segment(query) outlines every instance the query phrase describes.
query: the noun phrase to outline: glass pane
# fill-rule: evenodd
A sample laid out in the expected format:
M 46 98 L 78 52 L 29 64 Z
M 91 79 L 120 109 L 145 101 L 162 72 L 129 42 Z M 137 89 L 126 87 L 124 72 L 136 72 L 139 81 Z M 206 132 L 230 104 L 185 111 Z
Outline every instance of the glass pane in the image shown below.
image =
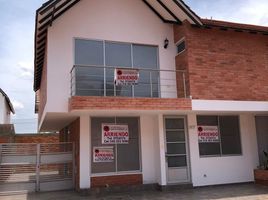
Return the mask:
M 166 138 L 167 142 L 178 142 L 185 141 L 185 135 L 184 131 L 166 131 Z
M 116 171 L 115 166 L 115 159 L 114 162 L 108 162 L 94 163 L 93 160 L 93 147 L 112 146 L 114 147 L 114 157 L 116 160 L 115 145 L 103 145 L 101 139 L 101 124 L 104 123 L 115 123 L 115 119 L 112 117 L 110 118 L 92 118 L 91 121 L 91 142 L 92 146 L 91 150 L 92 158 L 91 162 L 92 168 L 92 173 L 101 173 L 114 172 Z
M 239 121 L 239 117 L 237 116 L 221 116 L 219 117 L 220 125 L 221 138 L 222 148 L 222 154 L 230 155 L 233 154 L 241 154 L 241 143 L 240 138 Z
M 117 151 L 118 159 L 117 161 L 118 171 L 131 171 L 140 170 L 139 149 L 139 119 L 135 117 L 120 117 L 116 118 L 116 123 L 119 124 L 128 124 L 129 134 L 129 144 L 123 144 L 117 145 Z
M 198 125 L 202 126 L 200 125 L 213 126 L 218 126 L 218 116 L 197 116 L 197 125 Z
M 87 40 L 79 39 L 75 39 L 75 64 L 78 65 L 102 65 L 103 67 L 104 63 L 104 59 L 103 42 L 101 41 Z
M 77 67 L 75 68 L 76 74 L 76 78 L 75 76 L 76 84 L 76 95 L 81 96 L 103 96 L 104 94 L 104 69 L 100 67 Z
M 133 45 L 133 67 L 136 68 L 147 68 L 156 69 L 158 68 L 157 59 L 158 52 L 158 48 L 153 46 L 137 45 Z
M 116 96 L 122 96 L 131 97 L 133 96 L 132 91 L 132 86 L 125 86 L 121 85 L 123 86 L 116 86 Z
M 165 123 L 166 129 L 184 129 L 184 119 L 176 118 L 167 118 L 166 120 L 165 118 Z
M 130 44 L 118 43 L 107 42 L 105 43 L 106 57 L 106 66 L 113 66 L 132 67 L 131 58 L 131 46 Z
M 114 86 L 115 88 L 114 79 L 114 68 L 106 68 L 106 96 L 115 96 L 115 91 Z
M 186 156 L 171 156 L 173 157 L 168 157 L 168 167 L 183 167 L 187 166 Z
M 186 148 L 184 143 L 167 143 L 167 154 L 186 154 Z
M 151 91 L 150 76 L 150 72 L 148 71 L 144 71 L 140 70 L 139 74 L 139 78 L 138 85 L 135 85 L 134 88 L 135 93 L 135 97 L 151 97 Z
M 199 143 L 199 152 L 201 156 L 216 155 L 220 155 L 220 143 Z
M 138 139 L 129 138 L 129 144 L 123 144 L 117 145 L 117 157 L 118 155 L 117 163 L 117 170 L 120 171 L 133 171 L 140 170 L 139 153 L 139 144 Z

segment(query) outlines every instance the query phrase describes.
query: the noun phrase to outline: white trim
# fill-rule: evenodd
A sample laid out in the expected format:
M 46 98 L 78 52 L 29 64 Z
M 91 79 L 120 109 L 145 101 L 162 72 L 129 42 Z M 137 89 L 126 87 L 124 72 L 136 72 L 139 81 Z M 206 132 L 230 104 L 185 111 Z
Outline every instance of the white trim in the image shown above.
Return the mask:
M 192 110 L 195 111 L 230 111 L 249 112 L 268 112 L 268 101 L 236 101 L 218 100 L 192 100 Z

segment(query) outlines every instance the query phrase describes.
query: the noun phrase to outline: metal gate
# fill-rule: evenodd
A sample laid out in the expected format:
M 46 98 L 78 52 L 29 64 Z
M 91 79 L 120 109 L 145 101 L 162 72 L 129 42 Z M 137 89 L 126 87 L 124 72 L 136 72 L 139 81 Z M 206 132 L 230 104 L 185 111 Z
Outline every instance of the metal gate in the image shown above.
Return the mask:
M 42 191 L 49 191 L 69 189 L 74 188 L 74 171 L 75 167 L 74 158 L 74 143 L 62 143 L 40 144 L 27 144 L 11 143 L 9 144 L 0 144 L 0 192 L 14 192 L 23 191 L 27 192 Z

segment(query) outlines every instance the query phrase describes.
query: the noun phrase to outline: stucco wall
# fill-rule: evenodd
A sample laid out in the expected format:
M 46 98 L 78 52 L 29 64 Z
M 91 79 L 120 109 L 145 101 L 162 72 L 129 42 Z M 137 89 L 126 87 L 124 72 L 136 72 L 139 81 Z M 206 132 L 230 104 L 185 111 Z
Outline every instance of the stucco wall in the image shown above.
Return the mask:
M 4 96 L 0 93 L 0 124 L 10 124 L 10 113 L 7 102 L 6 101 Z
M 255 124 L 254 116 L 250 114 L 240 114 L 240 128 L 242 151 L 242 156 L 234 156 L 212 157 L 199 157 L 198 138 L 196 127 L 197 127 L 196 118 L 196 114 L 189 114 L 188 117 L 189 135 L 190 155 L 191 165 L 192 181 L 194 186 L 199 186 L 231 183 L 248 182 L 254 181 L 253 173 L 253 169 L 257 167 L 258 163 L 257 144 Z
M 70 96 L 70 72 L 74 63 L 74 37 L 82 38 L 106 40 L 155 45 L 159 46 L 159 61 L 161 69 L 175 69 L 175 58 L 176 48 L 174 44 L 173 31 L 172 25 L 166 24 L 161 21 L 142 1 L 124 0 L 116 0 L 112 1 L 102 0 L 93 0 L 89 1 L 82 1 L 75 6 L 54 22 L 52 27 L 49 28 L 48 32 L 47 81 L 47 99 L 46 112 L 68 112 L 68 99 Z M 163 49 L 163 43 L 166 38 L 171 42 L 168 49 Z M 174 93 L 165 94 L 176 97 L 176 87 Z

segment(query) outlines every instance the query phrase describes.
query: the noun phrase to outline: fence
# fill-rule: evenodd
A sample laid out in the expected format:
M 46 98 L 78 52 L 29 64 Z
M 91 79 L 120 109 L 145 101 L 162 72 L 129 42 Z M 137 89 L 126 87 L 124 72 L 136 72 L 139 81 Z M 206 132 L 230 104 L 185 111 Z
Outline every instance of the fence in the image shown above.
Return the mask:
M 11 143 L 9 144 L 0 144 L 0 192 L 10 192 L 25 191 L 29 192 L 38 191 L 49 191 L 67 189 L 72 189 L 74 186 L 75 163 L 74 162 L 74 143 L 35 144 L 27 144 Z

